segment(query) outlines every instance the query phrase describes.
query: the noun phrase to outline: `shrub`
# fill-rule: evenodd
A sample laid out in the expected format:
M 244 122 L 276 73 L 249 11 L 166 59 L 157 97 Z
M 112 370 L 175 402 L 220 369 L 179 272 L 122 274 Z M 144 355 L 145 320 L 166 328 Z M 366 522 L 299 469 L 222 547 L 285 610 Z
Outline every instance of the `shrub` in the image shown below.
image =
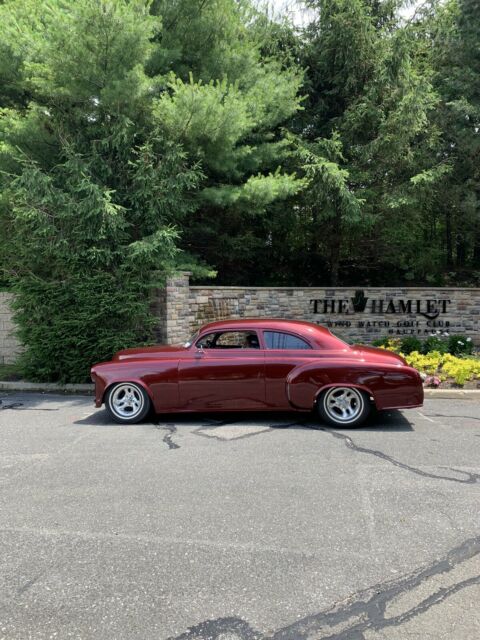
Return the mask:
M 372 345 L 376 347 L 381 347 L 388 348 L 389 344 L 389 338 L 387 337 L 382 337 L 384 338 L 377 339 L 373 341 L 372 340 Z
M 449 347 L 448 342 L 437 335 L 431 335 L 425 340 L 423 342 L 421 346 L 421 353 L 426 354 L 430 353 L 435 351 L 443 354 L 448 352 Z
M 415 336 L 406 336 L 402 339 L 389 337 L 380 338 L 371 343 L 375 346 L 382 347 L 398 353 L 409 354 L 415 351 L 423 354 L 427 354 L 435 351 L 442 354 L 447 353 L 457 356 L 465 356 L 472 355 L 474 351 L 474 345 L 472 339 L 463 335 L 450 335 L 437 331 L 436 334 L 432 334 L 423 341 L 419 338 Z
M 448 352 L 453 355 L 459 356 L 466 355 L 471 355 L 473 352 L 473 344 L 472 339 L 462 335 L 451 335 L 448 339 Z
M 418 338 L 414 336 L 407 336 L 401 339 L 400 345 L 400 349 L 403 354 L 409 354 L 415 351 L 421 352 L 422 346 L 422 341 Z

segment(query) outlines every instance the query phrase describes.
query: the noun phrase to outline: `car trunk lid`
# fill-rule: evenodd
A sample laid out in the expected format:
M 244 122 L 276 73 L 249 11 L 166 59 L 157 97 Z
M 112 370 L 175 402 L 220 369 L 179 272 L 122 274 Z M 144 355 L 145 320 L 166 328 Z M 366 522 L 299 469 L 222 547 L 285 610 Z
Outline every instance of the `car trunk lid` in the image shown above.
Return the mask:
M 357 344 L 353 344 L 352 350 L 362 356 L 364 356 L 370 361 L 375 362 L 373 361 L 393 364 L 400 364 L 407 365 L 407 363 L 403 357 L 391 351 L 384 349 Z

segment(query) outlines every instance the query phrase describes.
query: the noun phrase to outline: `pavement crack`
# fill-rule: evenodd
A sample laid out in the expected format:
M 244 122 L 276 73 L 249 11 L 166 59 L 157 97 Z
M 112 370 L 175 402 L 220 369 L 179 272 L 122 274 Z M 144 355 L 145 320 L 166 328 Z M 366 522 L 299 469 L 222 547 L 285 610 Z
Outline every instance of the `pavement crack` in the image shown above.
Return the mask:
M 480 422 L 480 417 L 473 416 L 457 415 L 453 415 L 434 413 L 425 413 L 424 411 L 424 415 L 430 417 L 434 417 L 453 418 L 457 418 L 470 420 L 479 420 Z
M 289 626 L 279 630 L 271 636 L 271 640 L 307 640 L 314 632 L 316 640 L 348 640 L 362 636 L 364 631 L 371 629 L 378 631 L 390 626 L 397 626 L 426 611 L 431 607 L 444 601 L 451 595 L 471 585 L 480 583 L 480 576 L 475 576 L 438 590 L 400 614 L 389 618 L 385 617 L 386 606 L 397 597 L 414 589 L 432 578 L 451 572 L 455 567 L 480 553 L 480 536 L 467 540 L 447 553 L 445 557 L 396 580 L 378 584 L 356 594 L 344 602 L 316 615 L 308 616 Z M 341 624 L 342 629 L 331 633 L 326 626 L 333 630 Z M 317 635 L 320 630 L 323 635 Z
M 23 406 L 23 403 L 19 402 L 12 402 L 5 404 L 0 398 L 0 410 L 6 410 L 10 409 L 14 410 L 18 409 Z
M 175 638 L 170 637 L 168 640 L 223 640 L 224 638 L 230 640 L 260 640 L 264 637 L 254 630 L 245 620 L 234 617 L 227 617 L 211 620 L 207 620 L 197 625 L 190 627 L 186 632 Z
M 172 423 L 167 423 L 161 424 L 158 422 L 154 423 L 155 428 L 161 430 L 166 430 L 167 432 L 163 438 L 163 442 L 167 445 L 169 450 L 179 449 L 181 445 L 179 445 L 173 441 L 172 437 L 177 431 L 177 427 Z
M 357 452 L 362 453 L 376 457 L 388 462 L 393 465 L 420 476 L 464 484 L 480 484 L 480 474 L 451 468 L 454 472 L 466 477 L 459 478 L 427 472 L 411 465 L 406 464 L 381 451 L 361 446 L 355 443 L 350 437 L 343 433 L 324 427 L 318 427 L 317 429 L 329 434 L 338 439 L 343 440 L 347 448 Z
M 362 640 L 366 631 L 371 630 L 378 631 L 390 627 L 398 627 L 407 621 L 425 612 L 432 607 L 443 602 L 456 592 L 475 584 L 480 584 L 480 576 L 474 576 L 454 583 L 446 587 L 441 587 L 425 598 L 421 599 L 401 613 L 386 618 L 387 606 L 404 594 L 412 592 L 421 585 L 428 584 L 431 579 L 446 576 L 458 566 L 480 554 L 480 536 L 467 540 L 447 553 L 444 557 L 397 579 L 377 584 L 356 593 L 346 599 L 316 614 L 307 616 L 270 634 L 261 634 L 253 629 L 245 620 L 238 618 L 221 618 L 214 620 L 208 620 L 188 629 L 185 633 L 169 640 L 220 640 L 226 637 L 232 640 L 314 640 Z

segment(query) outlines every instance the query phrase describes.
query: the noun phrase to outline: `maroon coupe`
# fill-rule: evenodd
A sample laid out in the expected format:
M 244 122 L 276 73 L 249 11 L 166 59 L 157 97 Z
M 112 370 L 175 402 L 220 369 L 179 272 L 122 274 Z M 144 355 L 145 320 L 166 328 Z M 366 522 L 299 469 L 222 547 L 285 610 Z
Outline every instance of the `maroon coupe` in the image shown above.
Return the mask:
M 135 423 L 143 419 L 152 408 L 157 413 L 175 412 L 291 410 L 305 412 L 316 410 L 323 421 L 335 426 L 359 426 L 366 418 L 373 404 L 379 410 L 385 409 L 419 407 L 423 402 L 423 386 L 418 372 L 407 364 L 403 358 L 386 350 L 357 345 L 350 346 L 322 327 L 308 322 L 270 319 L 242 319 L 215 322 L 205 325 L 184 345 L 128 349 L 117 353 L 111 361 L 97 364 L 90 370 L 95 385 L 95 405 L 100 408 L 103 402 L 112 418 L 119 423 Z

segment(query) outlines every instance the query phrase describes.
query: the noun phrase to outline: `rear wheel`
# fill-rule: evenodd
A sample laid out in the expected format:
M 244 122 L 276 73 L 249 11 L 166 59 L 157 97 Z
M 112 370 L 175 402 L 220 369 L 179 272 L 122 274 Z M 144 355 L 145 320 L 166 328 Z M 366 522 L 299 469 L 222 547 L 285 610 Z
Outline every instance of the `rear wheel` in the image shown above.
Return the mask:
M 126 424 L 132 424 L 140 421 L 146 416 L 150 409 L 150 398 L 144 389 L 139 385 L 135 383 L 118 383 L 108 389 L 105 400 L 105 406 L 112 419 L 119 423 Z
M 361 425 L 366 419 L 370 411 L 370 407 L 369 396 L 361 390 L 351 387 L 339 387 L 332 387 L 323 392 L 318 401 L 318 411 L 322 420 L 333 426 L 341 426 L 356 427 Z

